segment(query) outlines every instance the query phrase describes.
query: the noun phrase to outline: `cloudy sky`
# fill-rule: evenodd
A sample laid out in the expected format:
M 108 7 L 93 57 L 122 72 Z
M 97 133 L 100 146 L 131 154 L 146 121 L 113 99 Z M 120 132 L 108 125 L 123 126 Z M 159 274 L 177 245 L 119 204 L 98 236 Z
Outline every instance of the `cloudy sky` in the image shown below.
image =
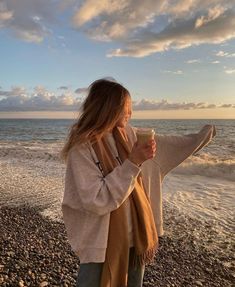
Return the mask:
M 132 95 L 134 112 L 134 117 L 145 118 L 235 118 L 235 0 L 99 0 L 0 0 L 0 51 L 1 55 L 0 68 L 0 117 L 66 117 L 72 117 L 79 108 L 86 94 L 86 88 L 94 80 L 104 77 L 112 77 L 127 87 Z

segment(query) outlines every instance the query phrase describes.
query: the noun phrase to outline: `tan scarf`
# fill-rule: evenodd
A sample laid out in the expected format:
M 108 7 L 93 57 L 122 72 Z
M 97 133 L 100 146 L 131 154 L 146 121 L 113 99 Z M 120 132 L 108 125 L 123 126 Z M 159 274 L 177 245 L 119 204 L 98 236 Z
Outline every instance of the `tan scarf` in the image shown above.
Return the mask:
M 119 208 L 111 212 L 107 248 L 105 261 L 103 267 L 101 283 L 101 287 L 126 287 L 128 278 L 129 250 L 129 246 L 128 229 L 126 213 L 126 200 Z M 152 261 L 153 257 L 158 245 L 158 238 L 154 220 L 151 207 L 143 187 L 142 178 L 140 174 L 137 178 L 134 189 L 129 197 L 130 202 L 133 230 L 133 237 L 135 252 L 132 264 L 143 264 Z M 115 159 L 105 138 L 105 136 L 92 145 L 102 167 L 105 176 L 113 170 L 118 164 L 117 159 Z M 128 157 L 132 146 L 126 135 L 126 130 L 119 128 L 114 128 L 113 133 L 119 156 L 122 162 Z

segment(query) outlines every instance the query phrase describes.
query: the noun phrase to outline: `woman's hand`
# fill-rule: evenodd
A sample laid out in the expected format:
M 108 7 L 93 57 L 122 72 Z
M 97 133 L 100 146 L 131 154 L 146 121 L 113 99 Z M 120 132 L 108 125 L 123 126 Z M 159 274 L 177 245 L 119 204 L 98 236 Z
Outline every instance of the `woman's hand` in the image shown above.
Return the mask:
M 156 153 L 157 148 L 155 140 L 151 140 L 146 143 L 142 144 L 138 144 L 138 142 L 135 143 L 129 156 L 129 160 L 133 162 L 134 164 L 139 165 L 140 165 L 145 161 L 154 157 Z

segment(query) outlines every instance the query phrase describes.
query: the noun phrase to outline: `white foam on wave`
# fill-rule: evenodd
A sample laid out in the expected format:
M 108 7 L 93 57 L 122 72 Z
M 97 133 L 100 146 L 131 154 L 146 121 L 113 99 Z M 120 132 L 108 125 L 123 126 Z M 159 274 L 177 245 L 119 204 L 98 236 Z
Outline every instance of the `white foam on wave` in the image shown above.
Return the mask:
M 193 156 L 192 156 L 186 160 L 179 166 L 174 170 L 174 173 L 178 174 L 195 175 L 199 175 L 216 178 L 218 177 L 224 179 L 235 181 L 235 161 L 234 157 L 226 158 L 222 157 L 221 159 L 219 156 L 208 154 L 210 153 L 200 153 L 199 155 Z
M 235 183 L 230 181 L 218 179 L 219 178 L 208 179 L 208 177 L 197 175 L 187 175 L 171 174 L 163 181 L 164 199 L 178 207 L 182 211 L 189 215 L 204 219 L 209 217 L 211 220 L 215 220 L 228 223 L 234 216 L 234 206 L 235 196 L 234 191 L 235 187 Z
M 28 143 L 22 142 L 11 144 L 13 143 L 1 143 L 0 148 L 0 157 L 2 158 L 6 158 L 10 159 L 14 161 L 18 159 L 23 160 L 36 160 L 34 159 L 48 161 L 48 160 L 52 161 L 56 161 L 60 160 L 59 158 L 59 154 L 62 148 L 62 143 L 59 142 L 55 143 L 46 143 L 48 144 L 37 142 L 32 142 Z
M 209 223 L 212 227 L 211 234 L 205 234 L 205 237 L 213 239 L 213 248 L 217 249 L 218 248 L 220 252 L 226 256 L 228 256 L 228 251 L 232 252 L 232 246 L 235 239 L 234 235 L 235 217 L 234 205 L 235 199 L 235 193 L 234 195 L 235 186 L 234 182 L 217 178 L 212 178 L 196 175 L 190 175 L 176 174 L 172 173 L 166 177 L 163 183 L 163 199 L 167 204 L 172 206 L 177 209 L 182 216 L 193 218 L 201 223 L 202 229 L 205 223 Z M 200 234 L 198 235 L 198 240 L 201 241 Z M 197 237 L 197 233 L 193 234 Z

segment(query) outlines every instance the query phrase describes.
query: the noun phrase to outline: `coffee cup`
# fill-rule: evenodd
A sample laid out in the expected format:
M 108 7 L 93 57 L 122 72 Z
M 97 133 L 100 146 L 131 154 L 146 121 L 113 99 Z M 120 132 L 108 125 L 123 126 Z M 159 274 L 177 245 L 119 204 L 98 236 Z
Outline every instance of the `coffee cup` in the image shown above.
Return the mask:
M 155 131 L 153 129 L 149 128 L 138 128 L 136 132 L 137 140 L 138 143 L 141 144 L 147 143 L 149 141 L 154 139 Z

